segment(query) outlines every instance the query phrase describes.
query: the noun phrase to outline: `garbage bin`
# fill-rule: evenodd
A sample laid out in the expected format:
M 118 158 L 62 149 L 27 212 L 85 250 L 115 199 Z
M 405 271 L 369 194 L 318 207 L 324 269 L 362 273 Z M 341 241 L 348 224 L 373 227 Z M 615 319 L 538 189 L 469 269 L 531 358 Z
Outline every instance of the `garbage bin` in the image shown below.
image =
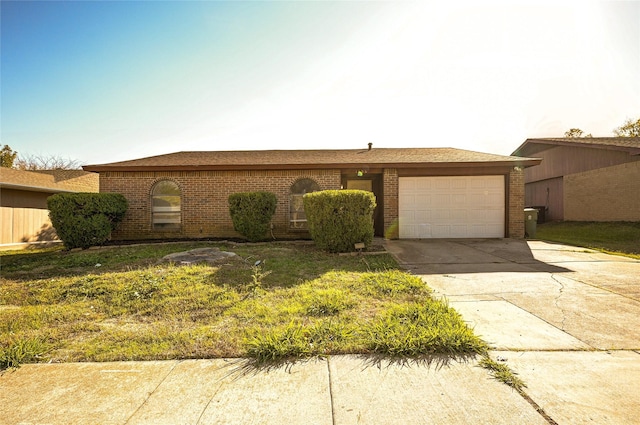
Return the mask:
M 538 210 L 534 208 L 524 208 L 525 226 L 525 238 L 535 238 L 538 215 Z
M 544 206 L 534 206 L 530 207 L 533 208 L 538 211 L 538 215 L 537 224 L 542 224 L 546 222 L 546 212 L 547 208 Z

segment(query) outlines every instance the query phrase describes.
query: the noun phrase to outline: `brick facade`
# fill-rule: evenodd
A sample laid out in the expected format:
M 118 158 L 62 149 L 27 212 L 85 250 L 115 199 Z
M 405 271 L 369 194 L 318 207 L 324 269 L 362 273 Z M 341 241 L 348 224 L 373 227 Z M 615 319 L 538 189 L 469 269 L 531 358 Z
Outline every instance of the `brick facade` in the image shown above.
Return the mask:
M 122 240 L 180 238 L 241 237 L 233 228 L 228 207 L 228 198 L 231 193 L 254 191 L 268 191 L 276 194 L 278 201 L 276 212 L 272 221 L 274 236 L 278 238 L 296 238 L 308 235 L 289 228 L 289 198 L 291 186 L 300 179 L 309 178 L 317 182 L 321 189 L 340 189 L 343 181 L 340 169 L 312 170 L 201 171 L 103 171 L 100 176 L 100 191 L 121 193 L 129 200 L 129 208 L 123 221 L 112 235 L 113 239 Z M 157 231 L 152 228 L 151 191 L 155 183 L 165 178 L 173 181 L 181 188 L 181 230 L 167 231 Z M 506 203 L 506 237 L 520 238 L 524 237 L 524 173 L 521 167 L 515 167 L 508 174 L 506 181 L 507 198 Z M 398 170 L 394 168 L 382 169 L 382 185 L 385 237 L 393 239 L 398 237 Z
M 399 215 L 398 192 L 398 176 L 397 169 L 384 169 L 383 174 L 384 211 L 384 221 L 385 237 L 392 239 L 398 239 L 398 219 Z
M 571 221 L 640 221 L 640 161 L 636 161 L 609 167 L 564 176 L 564 219 Z
M 524 179 L 524 170 L 520 167 L 514 167 L 510 172 L 508 178 L 508 184 L 506 188 L 508 202 L 507 207 L 507 232 L 506 237 L 517 238 L 524 238 L 524 194 L 525 190 Z
M 254 191 L 267 191 L 275 193 L 278 199 L 277 209 L 272 222 L 274 236 L 281 238 L 292 238 L 300 235 L 289 230 L 289 192 L 292 185 L 301 178 L 309 178 L 317 182 L 321 189 L 340 189 L 341 175 L 339 170 L 305 170 L 271 171 L 264 171 L 179 171 L 157 172 L 102 172 L 100 178 L 100 192 L 122 193 L 129 200 L 129 208 L 123 221 L 112 235 L 113 239 L 120 240 L 178 238 L 235 237 L 241 236 L 233 228 L 228 206 L 228 198 L 231 193 Z M 182 221 L 181 230 L 160 232 L 152 230 L 150 196 L 153 185 L 163 179 L 168 179 L 177 183 L 181 190 Z

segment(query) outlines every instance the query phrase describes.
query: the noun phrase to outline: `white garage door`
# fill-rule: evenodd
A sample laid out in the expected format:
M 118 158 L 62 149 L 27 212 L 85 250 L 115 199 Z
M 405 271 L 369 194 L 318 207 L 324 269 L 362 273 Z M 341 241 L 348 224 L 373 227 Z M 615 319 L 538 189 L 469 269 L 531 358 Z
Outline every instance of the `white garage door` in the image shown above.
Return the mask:
M 442 177 L 399 177 L 399 237 L 408 239 L 415 238 L 483 238 L 504 237 L 505 219 L 505 193 L 504 176 L 446 176 Z

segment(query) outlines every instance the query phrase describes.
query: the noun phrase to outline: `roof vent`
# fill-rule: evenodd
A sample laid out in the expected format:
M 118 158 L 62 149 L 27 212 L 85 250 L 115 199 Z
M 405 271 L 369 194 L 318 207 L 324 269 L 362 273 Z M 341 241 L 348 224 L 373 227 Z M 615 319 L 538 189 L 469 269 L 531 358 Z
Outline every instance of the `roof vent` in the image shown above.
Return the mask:
M 370 141 L 368 144 L 368 150 L 370 151 L 372 149 L 372 145 L 373 145 Z

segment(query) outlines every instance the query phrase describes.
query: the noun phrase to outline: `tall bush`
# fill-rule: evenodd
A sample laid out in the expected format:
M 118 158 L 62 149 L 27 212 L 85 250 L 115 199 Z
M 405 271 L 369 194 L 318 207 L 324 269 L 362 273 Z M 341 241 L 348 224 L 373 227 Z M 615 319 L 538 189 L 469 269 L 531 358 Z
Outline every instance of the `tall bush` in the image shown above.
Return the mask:
M 100 245 L 108 240 L 112 231 L 123 218 L 128 206 L 126 198 L 122 194 L 108 193 L 63 193 L 50 196 L 47 201 L 51 222 L 66 249 L 79 248 L 85 249 L 96 245 Z
M 304 208 L 311 237 L 319 248 L 332 252 L 344 252 L 355 251 L 355 243 L 364 243 L 366 247 L 372 243 L 374 232 L 373 215 L 376 204 L 375 197 L 371 192 L 359 190 L 327 190 L 306 194 L 303 198 Z
M 232 194 L 228 198 L 230 213 L 235 230 L 244 236 L 251 242 L 264 240 L 270 227 L 270 223 L 276 209 L 277 203 L 277 199 L 275 194 L 268 192 L 244 192 Z

